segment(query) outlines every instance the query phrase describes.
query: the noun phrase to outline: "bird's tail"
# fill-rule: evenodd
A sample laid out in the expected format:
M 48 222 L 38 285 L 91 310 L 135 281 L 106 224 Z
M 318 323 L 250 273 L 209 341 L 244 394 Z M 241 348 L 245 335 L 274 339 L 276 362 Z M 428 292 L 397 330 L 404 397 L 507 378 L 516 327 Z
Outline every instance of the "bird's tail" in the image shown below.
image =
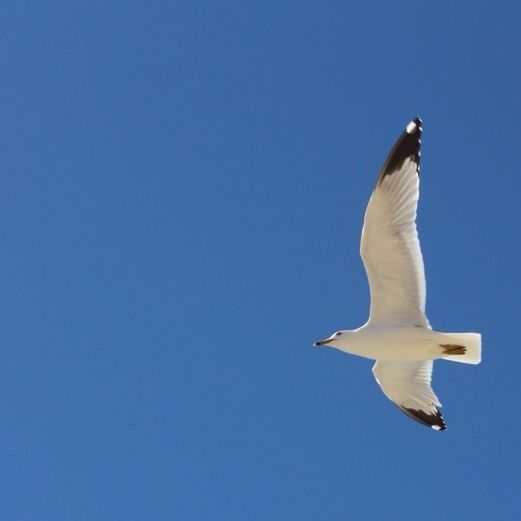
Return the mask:
M 479 364 L 481 361 L 481 335 L 477 333 L 443 333 L 443 338 L 439 345 L 442 349 L 442 358 L 447 360 L 470 364 Z

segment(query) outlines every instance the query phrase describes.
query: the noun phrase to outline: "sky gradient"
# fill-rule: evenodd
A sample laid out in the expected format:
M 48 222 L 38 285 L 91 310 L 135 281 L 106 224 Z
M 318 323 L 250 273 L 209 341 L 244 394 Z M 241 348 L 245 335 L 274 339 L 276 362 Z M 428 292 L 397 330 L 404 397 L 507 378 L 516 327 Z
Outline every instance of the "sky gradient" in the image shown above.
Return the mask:
M 519 64 L 521 7 L 517 2 L 422 3 L 274 1 L 252 2 L 27 2 L 5 2 L 0 23 L 1 96 L 0 141 L 0 374 L 1 518 L 9 521 L 318 520 L 515 519 L 519 514 L 519 383 L 520 197 L 521 75 Z M 371 362 L 311 345 L 335 330 L 359 327 L 368 318 L 369 292 L 358 250 L 364 209 L 385 155 L 409 120 L 417 114 L 423 118 L 422 175 L 418 223 L 427 275 L 427 315 L 436 330 L 482 332 L 484 362 L 479 366 L 436 362 L 433 380 L 449 430 L 436 433 L 406 418 L 383 395 L 371 375 Z

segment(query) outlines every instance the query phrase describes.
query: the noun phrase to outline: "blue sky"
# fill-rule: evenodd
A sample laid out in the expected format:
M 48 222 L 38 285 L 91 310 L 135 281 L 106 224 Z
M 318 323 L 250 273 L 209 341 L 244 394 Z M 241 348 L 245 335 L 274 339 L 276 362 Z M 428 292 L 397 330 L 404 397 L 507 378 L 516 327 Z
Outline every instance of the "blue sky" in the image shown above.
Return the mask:
M 317 520 L 515 519 L 518 511 L 521 424 L 519 414 L 520 341 L 517 332 L 521 275 L 519 236 L 521 77 L 519 64 L 521 9 L 518 2 L 398 3 L 370 2 L 48 2 L 4 2 L 0 24 L 1 96 L 0 255 L 0 445 L 1 518 L 8 520 Z M 382 161 L 406 123 L 417 114 L 423 118 L 422 191 L 418 221 L 427 272 L 429 320 L 437 330 L 482 332 L 484 361 L 479 367 L 437 362 L 434 382 L 449 429 L 439 434 L 408 420 L 382 394 L 372 377 L 370 361 L 312 347 L 313 341 L 337 329 L 361 326 L 368 314 L 368 288 L 358 249 L 363 212 Z

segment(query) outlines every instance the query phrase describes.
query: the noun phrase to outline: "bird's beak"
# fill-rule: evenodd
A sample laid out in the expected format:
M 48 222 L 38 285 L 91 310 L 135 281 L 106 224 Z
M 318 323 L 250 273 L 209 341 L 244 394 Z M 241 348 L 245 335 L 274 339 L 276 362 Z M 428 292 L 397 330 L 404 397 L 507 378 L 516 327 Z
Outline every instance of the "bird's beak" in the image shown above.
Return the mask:
M 314 344 L 315 347 L 320 347 L 327 344 L 332 341 L 332 338 L 326 338 L 328 339 L 320 340 L 316 341 Z

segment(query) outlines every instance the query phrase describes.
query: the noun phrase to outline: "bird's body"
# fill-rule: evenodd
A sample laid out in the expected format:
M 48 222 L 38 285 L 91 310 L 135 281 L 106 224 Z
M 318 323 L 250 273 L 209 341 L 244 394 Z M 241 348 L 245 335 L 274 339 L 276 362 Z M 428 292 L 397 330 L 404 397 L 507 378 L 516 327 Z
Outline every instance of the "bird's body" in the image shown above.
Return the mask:
M 444 430 L 446 426 L 438 408 L 440 404 L 431 387 L 432 361 L 441 358 L 475 365 L 481 361 L 481 335 L 474 333 L 446 333 L 433 331 L 425 314 L 426 288 L 423 261 L 416 226 L 416 214 L 419 195 L 419 179 L 421 120 L 415 117 L 408 125 L 388 155 L 381 170 L 366 210 L 360 248 L 368 278 L 371 296 L 370 316 L 366 324 L 357 329 L 340 331 L 323 340 L 316 342 L 316 346 L 329 345 L 347 353 L 377 360 L 372 372 L 384 393 L 408 416 L 436 430 Z
M 455 346 L 461 346 L 466 352 L 461 354 L 468 359 L 472 346 L 466 346 L 462 344 L 471 344 L 465 333 L 444 333 L 421 327 L 397 325 L 391 326 L 367 324 L 353 331 L 344 331 L 335 343 L 334 347 L 344 352 L 375 360 L 396 361 L 410 361 L 431 360 L 459 355 L 450 355 L 449 351 L 459 351 Z

